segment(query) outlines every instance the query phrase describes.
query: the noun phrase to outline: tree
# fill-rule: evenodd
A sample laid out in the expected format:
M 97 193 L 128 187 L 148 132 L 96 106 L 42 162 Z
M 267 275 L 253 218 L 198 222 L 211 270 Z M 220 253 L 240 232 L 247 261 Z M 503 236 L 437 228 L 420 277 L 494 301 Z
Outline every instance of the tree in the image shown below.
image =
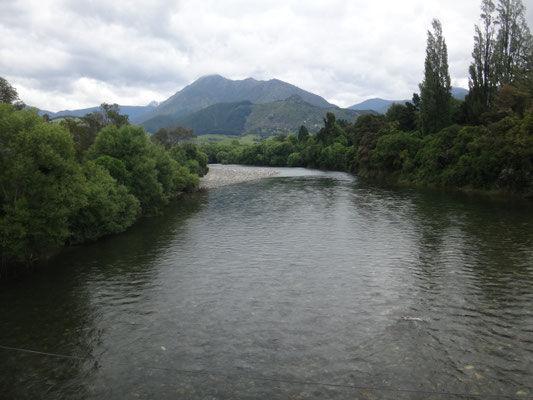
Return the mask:
M 317 142 L 319 142 L 325 146 L 332 144 L 335 139 L 343 133 L 342 129 L 336 122 L 336 118 L 334 113 L 328 112 L 327 111 L 326 118 L 323 119 L 324 123 L 324 127 L 319 130 L 315 135 Z
M 169 130 L 168 131 L 168 139 L 170 143 L 171 146 L 179 143 L 185 141 L 189 141 L 195 138 L 195 136 L 192 130 L 186 128 L 181 126 L 175 126 L 175 127 Z
M 109 125 L 114 125 L 119 128 L 130 123 L 128 115 L 121 115 L 118 104 L 110 105 L 106 103 L 102 103 L 100 106 L 100 110 L 87 114 L 81 118 L 88 130 L 88 136 L 92 138 L 91 145 L 99 132 L 105 127 Z
M 168 150 L 171 146 L 169 140 L 168 130 L 165 128 L 160 128 L 156 133 L 152 134 L 150 138 L 153 143 L 158 144 L 162 146 L 166 149 Z
M 100 106 L 101 111 L 100 112 L 103 117 L 103 122 L 104 126 L 111 124 L 115 125 L 119 128 L 122 126 L 129 124 L 129 116 L 120 114 L 120 109 L 119 105 L 115 103 L 115 104 L 111 105 L 103 102 Z
M 82 160 L 84 154 L 90 147 L 93 143 L 98 133 L 98 127 L 93 125 L 88 124 L 86 120 L 81 120 L 73 118 L 65 118 L 60 121 L 60 125 L 68 130 L 72 137 L 76 151 L 78 160 Z
M 86 180 L 84 186 L 87 203 L 75 214 L 70 218 L 71 242 L 78 243 L 97 239 L 105 235 L 122 232 L 135 222 L 141 211 L 139 201 L 130 193 L 124 185 L 117 183 L 106 169 L 95 162 L 89 161 L 83 165 L 83 172 Z
M 0 167 L 2 172 L 0 176 L 0 254 L 3 263 L 10 261 L 23 261 L 30 263 L 51 249 L 61 246 L 70 234 L 68 220 L 81 207 L 87 203 L 83 188 L 84 178 L 76 161 L 74 147 L 70 134 L 59 125 L 46 123 L 34 113 L 27 111 L 14 111 L 11 105 L 0 104 Z
M 467 100 L 470 112 L 474 118 L 482 112 L 488 109 L 491 105 L 497 82 L 495 79 L 495 32 L 496 22 L 493 16 L 495 9 L 494 3 L 490 0 L 482 0 L 481 9 L 481 16 L 482 26 L 475 25 L 474 48 L 472 53 L 473 61 L 469 68 L 470 79 L 469 80 L 470 92 Z
M 307 129 L 304 125 L 301 125 L 299 130 L 298 137 L 298 141 L 303 144 L 304 143 L 308 140 L 309 136 L 309 133 Z
M 420 105 L 420 97 L 418 93 L 413 93 L 413 94 L 411 102 L 413 104 L 415 111 L 419 111 Z
M 102 156 L 108 156 L 119 160 L 123 162 L 127 172 L 127 180 L 126 185 L 128 189 L 140 202 L 143 215 L 157 215 L 163 206 L 167 204 L 170 193 L 165 193 L 163 184 L 158 179 L 159 174 L 156 167 L 158 163 L 153 154 L 152 145 L 147 134 L 142 127 L 128 125 L 118 128 L 114 125 L 109 125 L 100 131 L 93 145 L 88 151 L 89 159 L 97 159 Z M 99 165 L 106 166 L 105 162 Z
M 5 103 L 13 105 L 15 109 L 19 110 L 25 107 L 23 102 L 19 99 L 17 91 L 7 80 L 0 76 L 0 103 Z
M 521 0 L 500 0 L 496 9 L 498 17 L 499 30 L 497 36 L 495 48 L 496 78 L 499 85 L 506 84 L 513 84 L 524 78 L 524 73 L 527 73 L 527 67 L 531 67 L 532 49 L 532 39 L 530 31 L 525 18 L 525 8 Z
M 420 120 L 422 132 L 425 134 L 434 133 L 449 125 L 451 120 L 450 99 L 451 101 L 451 81 L 448 69 L 448 62 L 447 47 L 443 36 L 441 23 L 436 19 L 432 20 L 433 33 L 428 31 L 425 65 L 424 79 L 420 86 L 421 95 L 420 106 Z
M 406 102 L 405 105 L 400 104 L 396 103 L 391 105 L 388 110 L 386 114 L 386 118 L 388 122 L 398 121 L 398 125 L 398 129 L 405 132 L 414 131 L 417 125 L 417 114 L 414 105 L 410 102 Z

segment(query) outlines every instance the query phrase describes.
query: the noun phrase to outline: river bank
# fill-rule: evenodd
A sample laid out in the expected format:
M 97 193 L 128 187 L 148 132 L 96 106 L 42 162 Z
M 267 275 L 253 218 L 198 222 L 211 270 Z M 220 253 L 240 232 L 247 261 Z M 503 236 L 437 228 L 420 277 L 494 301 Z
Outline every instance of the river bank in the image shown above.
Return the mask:
M 249 167 L 245 168 L 235 165 L 228 165 L 214 164 L 209 166 L 209 171 L 205 176 L 200 179 L 199 189 L 203 190 L 216 188 L 269 177 L 277 175 L 281 172 L 274 169 L 264 168 L 253 168 Z

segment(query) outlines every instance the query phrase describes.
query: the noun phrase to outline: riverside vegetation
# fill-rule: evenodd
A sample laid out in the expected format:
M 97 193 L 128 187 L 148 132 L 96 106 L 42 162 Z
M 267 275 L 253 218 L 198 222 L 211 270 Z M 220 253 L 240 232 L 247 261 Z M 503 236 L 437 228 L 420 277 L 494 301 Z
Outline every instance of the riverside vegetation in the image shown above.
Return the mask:
M 2 266 L 14 262 L 29 263 L 61 245 L 80 243 L 125 230 L 141 216 L 158 214 L 171 198 L 180 192 L 193 190 L 207 170 L 207 162 L 315 168 L 353 172 L 361 176 L 385 178 L 393 181 L 434 186 L 495 191 L 533 198 L 533 40 L 524 17 L 526 11 L 520 0 L 499 0 L 497 8 L 490 0 L 482 0 L 481 26 L 476 26 L 472 65 L 470 69 L 470 91 L 463 103 L 452 98 L 446 46 L 440 22 L 435 19 L 428 34 L 424 79 L 420 86 L 420 95 L 414 93 L 412 102 L 392 106 L 385 115 L 363 114 L 353 123 L 335 117 L 332 112 L 327 112 L 323 128 L 312 136 L 303 124 L 297 134 L 280 135 L 252 145 L 242 146 L 236 141 L 229 145 L 211 143 L 198 146 L 192 143 L 180 144 L 184 138 L 192 138 L 192 132 L 184 128 L 162 129 L 150 137 L 142 127 L 129 125 L 128 116 L 120 115 L 117 106 L 102 104 L 102 109 L 79 119 L 66 119 L 57 125 L 39 117 L 36 113 L 24 109 L 14 89 L 3 78 L 0 82 L 0 108 L 0 254 Z
M 207 173 L 207 158 L 193 143 L 179 144 L 171 139 L 167 148 L 152 142 L 143 127 L 129 125 L 127 116 L 120 115 L 116 106 L 102 105 L 102 110 L 78 119 L 66 119 L 59 124 L 47 122 L 31 110 L 18 110 L 12 104 L 0 104 L 0 228 L 0 252 L 3 275 L 11 273 L 65 244 L 74 244 L 95 240 L 103 236 L 124 231 L 140 217 L 159 214 L 171 198 L 182 192 L 192 191 L 199 184 L 199 177 Z M 4 79 L 3 86 L 8 87 Z

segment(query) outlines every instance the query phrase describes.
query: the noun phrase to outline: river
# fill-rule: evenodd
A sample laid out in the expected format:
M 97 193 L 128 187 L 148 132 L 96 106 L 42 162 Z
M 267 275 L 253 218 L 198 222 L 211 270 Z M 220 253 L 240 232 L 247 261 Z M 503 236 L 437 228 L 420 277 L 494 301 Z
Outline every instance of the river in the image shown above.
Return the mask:
M 170 205 L 163 216 L 143 220 L 127 232 L 90 244 L 66 249 L 29 277 L 0 286 L 0 399 L 289 399 L 355 399 L 533 398 L 533 209 L 530 202 L 432 190 L 392 188 L 361 180 L 349 174 L 298 169 L 280 169 L 280 175 L 184 197 Z M 11 347 L 50 354 L 22 352 Z

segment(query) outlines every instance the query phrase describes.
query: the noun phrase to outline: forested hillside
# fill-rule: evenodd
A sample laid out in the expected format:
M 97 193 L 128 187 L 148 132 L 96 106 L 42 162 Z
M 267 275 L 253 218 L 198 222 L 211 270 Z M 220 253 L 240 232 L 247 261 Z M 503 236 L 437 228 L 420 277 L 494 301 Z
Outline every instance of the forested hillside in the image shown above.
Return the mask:
M 162 128 L 168 129 L 177 126 L 181 126 L 194 131 L 196 135 L 211 134 L 233 135 L 237 136 L 251 134 L 265 138 L 282 133 L 287 134 L 297 132 L 301 124 L 305 123 L 311 133 L 315 133 L 321 128 L 323 118 L 328 111 L 334 113 L 338 119 L 353 121 L 360 115 L 367 112 L 356 111 L 335 107 L 323 108 L 315 106 L 306 102 L 299 95 L 294 95 L 284 100 L 261 104 L 254 104 L 248 100 L 235 103 L 218 103 L 184 117 L 162 116 L 155 117 L 142 124 L 150 132 L 155 132 Z

